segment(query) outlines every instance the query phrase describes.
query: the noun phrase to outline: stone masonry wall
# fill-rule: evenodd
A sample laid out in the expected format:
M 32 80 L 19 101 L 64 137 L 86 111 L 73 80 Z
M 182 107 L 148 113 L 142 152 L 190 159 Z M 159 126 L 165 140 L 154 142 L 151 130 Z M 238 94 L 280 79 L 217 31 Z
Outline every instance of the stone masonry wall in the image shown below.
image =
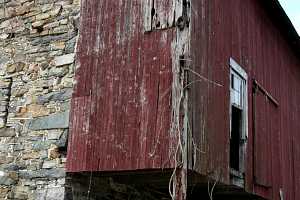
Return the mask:
M 0 0 L 0 199 L 32 199 L 36 200 L 43 199 L 64 199 L 66 149 L 70 100 L 72 92 L 74 72 L 74 51 L 77 37 L 79 14 L 80 0 Z

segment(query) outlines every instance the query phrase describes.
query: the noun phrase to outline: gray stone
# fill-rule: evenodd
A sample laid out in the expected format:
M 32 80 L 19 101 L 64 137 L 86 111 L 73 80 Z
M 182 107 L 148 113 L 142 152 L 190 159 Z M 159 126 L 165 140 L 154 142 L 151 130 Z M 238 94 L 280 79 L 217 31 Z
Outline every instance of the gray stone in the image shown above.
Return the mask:
M 75 30 L 79 30 L 80 26 L 80 15 L 75 15 L 77 16 L 74 16 L 73 20 L 73 24 L 75 28 Z
M 74 62 L 75 54 L 73 53 L 69 54 L 67 54 L 62 56 L 58 56 L 54 58 L 54 65 L 57 66 L 61 66 L 69 64 L 72 64 Z
M 7 106 L 8 105 L 8 101 L 7 101 L 3 100 L 5 101 L 0 101 L 0 105 L 3 106 Z
M 11 163 L 9 164 L 5 166 L 4 166 L 3 170 L 10 171 L 15 171 L 22 170 L 26 169 L 26 166 L 24 165 L 19 165 L 15 163 Z
M 16 109 L 18 108 L 14 105 L 10 105 L 8 108 L 8 113 L 15 113 L 18 111 Z
M 15 188 L 14 186 L 13 192 L 13 196 L 11 197 L 12 199 L 23 200 L 27 200 L 28 198 L 28 194 L 29 190 L 28 192 L 29 188 L 28 187 L 20 186 L 16 186 Z
M 12 185 L 16 183 L 16 181 L 12 179 L 5 174 L 1 174 L 0 177 L 0 185 L 3 185 L 8 186 Z
M 10 156 L 7 156 L 7 153 L 3 154 L 3 152 L 1 156 L 0 154 L 0 165 L 5 164 L 9 164 L 13 162 L 14 160 L 14 158 Z
M 66 76 L 62 79 L 61 84 L 62 84 L 64 88 L 73 88 L 75 82 L 73 78 L 67 77 Z M 69 73 L 74 74 L 74 67 L 72 64 L 69 69 Z
M 9 97 L 5 94 L 3 94 L 0 90 L 0 100 L 3 101 L 4 99 L 4 101 L 9 99 Z
M 32 149 L 36 151 L 45 150 L 46 150 L 50 147 L 51 143 L 50 141 L 37 141 L 32 144 Z
M 9 80 L 0 80 L 0 89 L 5 89 L 10 87 L 11 83 L 11 81 Z
M 21 151 L 25 149 L 24 144 L 19 144 L 21 143 L 17 144 L 14 144 L 14 148 L 13 146 L 14 150 L 15 151 Z
M 0 65 L 1 67 L 3 63 L 4 64 L 8 62 L 9 60 L 10 59 L 4 56 L 5 55 L 0 55 Z
M 29 124 L 29 129 L 32 130 L 40 130 L 59 129 L 63 129 L 68 128 L 69 124 L 69 111 L 64 112 L 58 113 L 43 117 L 32 119 Z
M 9 89 L 2 89 L 1 88 L 0 93 L 4 95 L 9 95 L 10 91 Z
M 0 131 L 0 137 L 12 137 L 16 136 L 15 129 L 11 128 L 1 128 Z
M 64 131 L 60 138 L 55 144 L 58 148 L 65 148 L 67 147 L 68 135 L 68 129 L 64 130 Z
M 0 118 L 0 129 L 3 129 L 5 126 L 5 119 L 4 118 Z
M 72 89 L 68 88 L 70 89 L 66 89 L 56 92 L 52 92 L 45 95 L 39 96 L 37 99 L 37 103 L 39 104 L 43 104 L 47 103 L 51 101 L 64 101 L 70 99 L 72 95 Z
M 77 33 L 73 31 L 74 32 L 64 33 L 66 34 L 54 35 L 41 37 L 34 39 L 31 43 L 32 45 L 36 45 L 47 44 L 51 42 L 58 41 L 67 41 L 76 36 L 77 34 Z
M 45 200 L 47 195 L 47 189 L 39 189 L 41 190 L 37 190 L 35 193 L 34 199 L 37 200 Z
M 41 135 L 37 136 L 29 136 L 31 137 L 26 140 L 31 141 L 37 142 L 35 141 L 41 141 L 43 138 L 43 136 Z
M 40 159 L 42 159 L 43 160 L 48 158 L 48 151 L 46 150 L 44 150 L 40 152 Z
M 65 172 L 66 156 L 63 147 L 67 147 L 67 131 L 69 120 L 70 101 L 72 97 L 72 92 L 74 77 L 74 50 L 78 33 L 79 17 L 79 0 L 0 0 L 0 6 L 5 3 L 5 9 L 0 9 L 0 24 L 3 28 L 0 33 L 0 126 L 4 127 L 0 131 L 0 174 L 9 174 L 1 177 L 0 184 L 4 184 L 0 190 L 0 199 L 26 200 L 31 199 L 55 200 L 64 199 Z
M 56 77 L 63 77 L 68 74 L 69 70 L 69 68 L 67 67 L 54 67 L 50 69 L 47 75 L 49 77 L 55 76 Z
M 57 188 L 52 188 L 48 189 L 48 190 L 47 194 L 46 199 L 53 200 L 64 200 L 65 192 L 65 188 L 63 187 L 59 187 Z
M 7 110 L 7 106 L 1 106 L 0 104 L 0 112 L 5 112 Z
M 15 63 L 7 65 L 7 69 L 6 69 L 8 73 L 20 72 L 21 71 L 25 68 L 26 64 L 22 62 L 18 62 L 16 63 Z
M 12 96 L 17 97 L 22 97 L 27 91 L 28 93 L 28 89 L 26 88 L 14 88 L 13 90 L 12 88 L 11 94 Z
M 8 152 L 8 150 L 10 146 L 9 144 L 1 144 L 0 147 L 0 152 L 5 153 L 3 152 Z M 0 155 L 0 157 L 1 157 L 1 156 Z
M 55 168 L 58 164 L 57 160 L 45 160 L 43 163 L 42 168 L 47 169 Z
M 48 135 L 48 140 L 58 140 L 61 136 L 63 134 L 63 130 L 49 130 L 48 133 L 47 137 Z
M 77 38 L 75 37 L 70 40 L 66 42 L 65 52 L 67 53 L 71 53 L 74 52 L 76 41 Z
M 53 169 L 43 169 L 35 171 L 19 171 L 19 177 L 22 178 L 28 179 L 39 178 L 50 178 L 48 179 L 55 178 L 61 178 L 65 177 L 66 173 L 64 169 L 62 168 L 57 168 Z
M 37 200 L 46 200 L 44 199 L 51 200 L 64 200 L 65 192 L 65 191 L 64 187 L 56 187 L 52 188 L 39 190 L 37 190 L 35 198 Z
M 62 112 L 65 111 L 70 110 L 71 106 L 71 105 L 70 101 L 66 101 L 68 102 L 62 102 L 60 105 L 60 109 Z

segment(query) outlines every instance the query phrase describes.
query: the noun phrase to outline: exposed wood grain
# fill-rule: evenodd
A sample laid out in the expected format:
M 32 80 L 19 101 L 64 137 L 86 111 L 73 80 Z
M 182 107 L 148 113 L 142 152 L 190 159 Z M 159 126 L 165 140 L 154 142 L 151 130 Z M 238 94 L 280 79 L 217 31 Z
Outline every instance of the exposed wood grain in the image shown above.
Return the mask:
M 300 199 L 299 177 L 300 155 L 299 142 L 300 116 L 300 66 L 299 56 L 294 52 L 277 26 L 275 21 L 258 0 L 230 0 L 226 1 L 214 0 L 199 0 L 192 2 L 191 39 L 191 57 L 187 56 L 187 64 L 195 73 L 189 73 L 189 79 L 192 83 L 188 88 L 189 110 L 189 123 L 191 138 L 188 160 L 190 169 L 207 176 L 211 176 L 225 184 L 230 184 L 229 165 L 229 82 L 229 57 L 235 60 L 246 70 L 249 80 L 248 96 L 249 104 L 249 120 L 246 162 L 245 189 L 270 199 L 278 200 L 280 190 L 287 200 Z M 182 7 L 176 5 L 179 1 L 103 0 L 82 1 L 80 37 L 78 42 L 76 84 L 72 102 L 72 110 L 67 169 L 69 172 L 90 171 L 113 171 L 170 168 L 174 167 L 174 157 L 177 137 L 171 134 L 172 99 L 173 69 L 175 61 L 174 52 L 174 41 L 183 42 L 183 38 L 178 37 L 173 19 L 178 13 L 182 14 Z M 275 110 L 265 100 L 265 95 L 261 94 L 257 103 L 252 95 L 252 79 L 257 80 L 268 94 L 279 103 L 279 107 Z M 153 7 L 158 14 L 156 18 L 148 17 Z M 216 81 L 221 87 L 211 83 Z M 253 109 L 253 104 L 257 104 L 257 108 Z M 201 79 L 198 74 L 206 79 Z
M 207 81 L 198 81 L 190 86 L 190 116 L 193 132 L 193 139 L 196 143 L 194 147 L 196 154 L 191 156 L 194 168 L 199 173 L 208 175 L 214 172 L 221 170 L 220 180 L 225 183 L 230 184 L 229 169 L 229 77 L 228 59 L 232 57 L 246 70 L 249 80 L 256 79 L 274 99 L 278 102 L 279 106 L 277 110 L 268 105 L 258 102 L 257 112 L 257 118 L 259 125 L 255 139 L 258 144 L 254 144 L 253 135 L 252 116 L 256 113 L 252 112 L 253 99 L 251 93 L 253 84 L 249 84 L 248 92 L 249 106 L 249 136 L 247 140 L 246 191 L 253 192 L 270 199 L 279 199 L 280 187 L 286 199 L 294 200 L 300 197 L 299 184 L 299 145 L 295 145 L 299 140 L 298 134 L 300 117 L 299 112 L 300 66 L 299 55 L 295 53 L 285 38 L 277 23 L 274 13 L 267 13 L 261 2 L 249 0 L 241 1 L 222 1 L 218 0 L 204 1 L 193 1 L 192 34 L 192 69 L 208 79 L 222 84 L 225 88 L 215 87 Z M 254 177 L 258 175 L 262 182 L 269 182 L 270 188 L 265 187 L 255 183 Z M 191 81 L 196 81 L 197 77 L 191 75 Z M 260 161 L 253 162 L 255 154 Z M 261 101 L 269 98 L 264 96 Z
M 140 0 L 128 1 L 123 0 L 109 1 L 92 1 L 82 1 L 80 38 L 78 42 L 76 84 L 72 102 L 71 133 L 69 145 L 67 169 L 71 172 L 84 171 L 103 171 L 140 169 L 169 168 L 173 166 L 174 149 L 172 151 L 174 139 L 170 135 L 171 113 L 171 103 L 172 67 L 171 44 L 174 39 L 175 29 L 164 30 L 160 32 L 144 33 L 143 6 Z M 164 4 L 165 8 L 172 4 Z M 164 17 L 169 14 L 164 12 Z

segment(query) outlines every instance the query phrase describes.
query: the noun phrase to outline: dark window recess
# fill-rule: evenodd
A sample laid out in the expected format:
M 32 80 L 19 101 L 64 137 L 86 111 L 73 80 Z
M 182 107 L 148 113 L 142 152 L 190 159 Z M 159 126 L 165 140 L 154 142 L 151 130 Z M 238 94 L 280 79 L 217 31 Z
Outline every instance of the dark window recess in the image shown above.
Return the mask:
M 230 168 L 231 168 L 237 171 L 240 171 L 240 142 L 242 127 L 242 110 L 234 106 L 232 106 L 231 110 L 232 114 L 231 123 L 231 129 L 230 148 Z

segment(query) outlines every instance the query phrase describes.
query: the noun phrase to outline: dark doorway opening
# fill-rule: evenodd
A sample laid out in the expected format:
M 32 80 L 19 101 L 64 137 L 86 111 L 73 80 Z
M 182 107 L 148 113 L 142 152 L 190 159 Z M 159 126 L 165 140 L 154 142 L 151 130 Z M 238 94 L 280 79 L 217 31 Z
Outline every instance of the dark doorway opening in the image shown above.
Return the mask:
M 236 171 L 240 171 L 240 142 L 242 126 L 242 110 L 234 106 L 232 106 L 231 109 L 231 115 L 232 113 L 231 120 L 231 129 L 230 148 L 230 168 L 236 170 Z

